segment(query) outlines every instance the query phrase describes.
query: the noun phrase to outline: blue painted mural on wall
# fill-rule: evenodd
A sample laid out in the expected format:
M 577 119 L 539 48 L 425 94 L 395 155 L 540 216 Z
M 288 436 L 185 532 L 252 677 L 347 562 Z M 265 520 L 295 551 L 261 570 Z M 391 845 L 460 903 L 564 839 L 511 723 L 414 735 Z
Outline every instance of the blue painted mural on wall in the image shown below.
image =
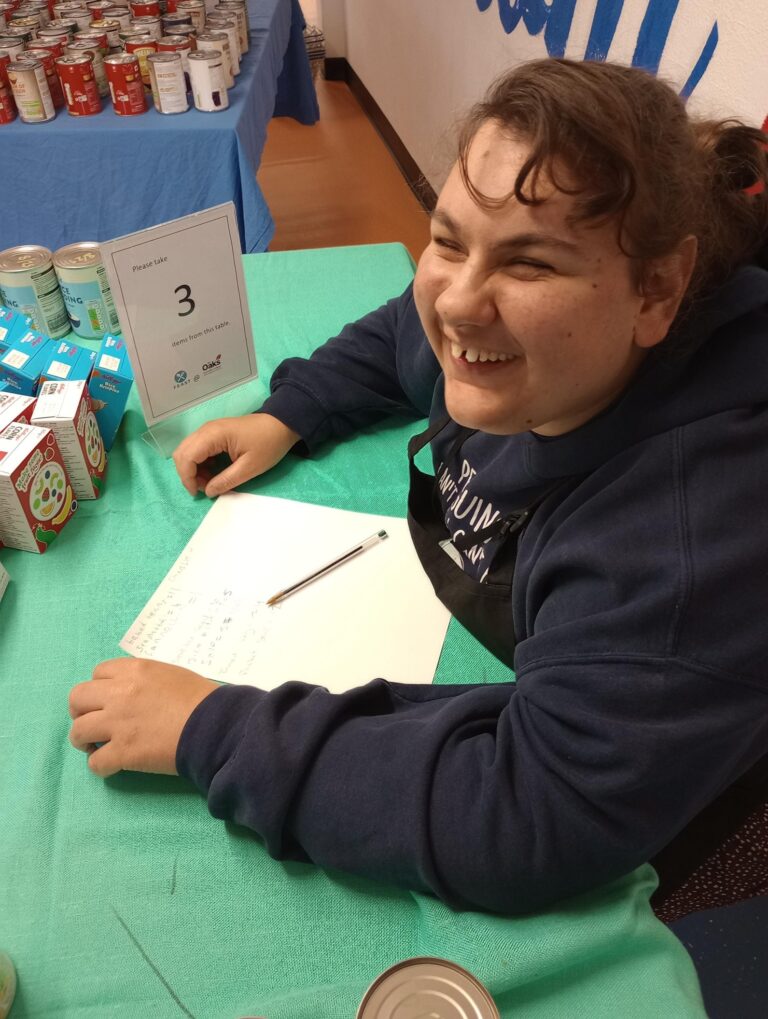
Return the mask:
M 564 55 L 575 11 L 577 0 L 496 0 L 500 21 L 505 32 L 510 34 L 522 23 L 530 35 L 539 35 L 543 30 L 546 50 L 549 56 L 560 57 Z M 648 0 L 646 10 L 639 30 L 632 61 L 633 66 L 641 67 L 653 73 L 657 72 L 680 0 Z M 595 11 L 584 56 L 585 60 L 605 61 L 612 43 L 625 0 L 597 0 Z M 687 99 L 701 80 L 711 60 L 719 41 L 718 25 L 715 21 L 703 48 L 681 90 L 681 95 Z M 495 0 L 475 0 L 480 12 L 488 11 Z

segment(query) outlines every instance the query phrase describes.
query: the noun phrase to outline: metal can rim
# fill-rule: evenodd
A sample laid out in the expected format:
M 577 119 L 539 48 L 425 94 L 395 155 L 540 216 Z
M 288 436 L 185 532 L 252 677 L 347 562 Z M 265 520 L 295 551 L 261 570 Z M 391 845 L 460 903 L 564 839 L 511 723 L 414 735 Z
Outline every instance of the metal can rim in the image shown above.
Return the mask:
M 95 241 L 81 241 L 66 245 L 56 250 L 52 256 L 54 267 L 71 270 L 89 269 L 96 265 L 102 265 L 99 243 Z M 92 253 L 95 257 L 86 264 L 69 264 L 68 259 L 84 251 Z
M 0 252 L 0 272 L 24 272 L 37 268 L 47 262 L 52 262 L 52 254 L 49 248 L 39 245 L 30 244 L 10 247 Z M 15 265 L 9 260 L 17 253 L 22 254 L 39 256 L 38 262 L 33 265 L 25 265 L 23 266 Z
M 356 1014 L 356 1019 L 367 1019 L 364 1009 L 369 1004 L 376 990 L 381 987 L 384 982 L 400 971 L 419 965 L 430 964 L 453 971 L 465 978 L 473 989 L 477 991 L 481 999 L 480 1003 L 489 1009 L 489 1019 L 500 1019 L 500 1014 L 494 1001 L 486 987 L 472 973 L 453 961 L 438 957 L 424 956 L 417 956 L 394 964 L 381 973 L 371 984 L 366 991 L 361 1001 Z M 376 1019 L 373 1015 L 369 1019 Z

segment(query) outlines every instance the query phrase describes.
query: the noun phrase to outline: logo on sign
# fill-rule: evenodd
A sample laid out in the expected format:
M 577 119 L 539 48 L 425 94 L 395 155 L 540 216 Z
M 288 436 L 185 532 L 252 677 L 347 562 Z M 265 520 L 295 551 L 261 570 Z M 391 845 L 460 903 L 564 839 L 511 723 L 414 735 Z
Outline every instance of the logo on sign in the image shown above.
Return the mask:
M 215 358 L 210 361 L 203 364 L 202 366 L 202 370 L 205 374 L 221 367 L 222 353 L 218 353 Z

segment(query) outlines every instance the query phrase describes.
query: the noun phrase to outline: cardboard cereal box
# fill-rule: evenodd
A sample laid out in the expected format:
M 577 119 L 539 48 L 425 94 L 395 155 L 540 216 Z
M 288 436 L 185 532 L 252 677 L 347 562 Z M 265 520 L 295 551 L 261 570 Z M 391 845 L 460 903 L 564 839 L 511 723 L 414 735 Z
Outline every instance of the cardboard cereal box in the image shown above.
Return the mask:
M 14 422 L 0 434 L 0 539 L 7 546 L 34 552 L 44 552 L 76 510 L 77 504 L 52 430 Z
M 104 445 L 93 410 L 86 383 L 81 380 L 70 382 L 47 382 L 42 385 L 32 417 L 31 424 L 49 428 L 53 431 L 75 495 L 78 500 L 97 499 L 101 493 L 107 463 Z
M 34 407 L 35 401 L 34 397 L 0 391 L 0 433 L 9 425 L 16 422 L 29 424 Z
M 133 375 L 125 343 L 122 337 L 106 334 L 103 339 L 94 364 L 88 384 L 89 391 L 106 449 L 111 449 L 124 412 L 129 393 L 133 382 Z
M 31 320 L 26 316 L 0 305 L 0 356 L 2 356 L 13 343 L 14 339 L 19 337 L 28 331 Z
M 54 340 L 50 350 L 47 363 L 41 372 L 40 383 L 60 380 L 64 381 L 87 380 L 96 357 L 96 352 L 65 340 Z
M 55 342 L 35 331 L 27 329 L 24 334 L 12 342 L 8 349 L 0 358 L 0 381 L 5 382 L 9 390 L 26 395 L 35 395 L 41 373 L 47 362 L 49 352 Z

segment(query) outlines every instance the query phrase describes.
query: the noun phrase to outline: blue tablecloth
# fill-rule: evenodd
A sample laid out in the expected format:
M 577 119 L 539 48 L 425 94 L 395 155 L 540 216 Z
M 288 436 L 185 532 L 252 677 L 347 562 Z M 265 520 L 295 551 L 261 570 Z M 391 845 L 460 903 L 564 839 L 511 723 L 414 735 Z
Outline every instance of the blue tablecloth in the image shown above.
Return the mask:
M 265 200 L 255 178 L 265 140 L 267 124 L 273 113 L 311 124 L 318 119 L 318 107 L 302 36 L 303 17 L 297 0 L 249 0 L 252 40 L 226 111 L 206 114 L 193 109 L 182 115 L 161 115 L 153 109 L 137 117 L 116 117 L 108 100 L 101 114 L 79 119 L 59 110 L 55 121 L 32 126 L 17 120 L 0 128 L 0 248 L 26 243 L 42 244 L 52 249 L 80 240 L 106 240 L 231 200 L 236 204 L 244 253 L 265 251 L 275 228 Z

